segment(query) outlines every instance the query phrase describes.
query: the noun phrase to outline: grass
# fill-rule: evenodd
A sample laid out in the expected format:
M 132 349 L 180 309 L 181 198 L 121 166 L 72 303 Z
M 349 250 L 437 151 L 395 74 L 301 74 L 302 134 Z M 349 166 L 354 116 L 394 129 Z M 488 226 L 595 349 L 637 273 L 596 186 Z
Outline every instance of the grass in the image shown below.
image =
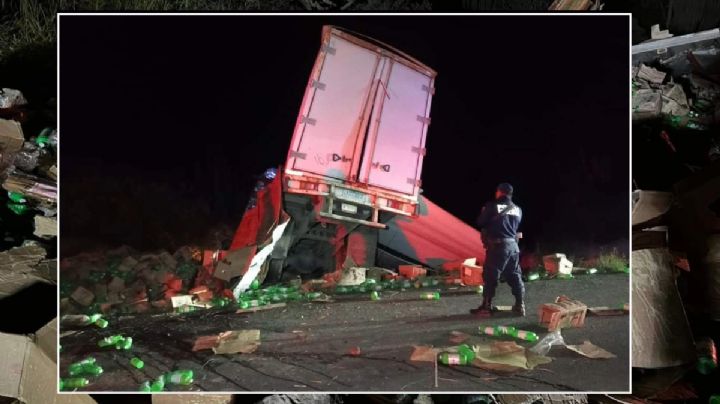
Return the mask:
M 599 271 L 610 272 L 626 272 L 626 268 L 628 267 L 628 260 L 624 257 L 614 252 L 602 254 L 598 257 L 596 266 Z

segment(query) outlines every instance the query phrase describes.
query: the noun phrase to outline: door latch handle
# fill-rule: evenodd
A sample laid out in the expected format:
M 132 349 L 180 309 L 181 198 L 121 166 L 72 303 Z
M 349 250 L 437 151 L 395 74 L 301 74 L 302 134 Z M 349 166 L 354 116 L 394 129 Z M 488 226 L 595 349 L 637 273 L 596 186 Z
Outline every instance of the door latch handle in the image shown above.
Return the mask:
M 379 162 L 376 162 L 371 165 L 375 168 L 378 168 L 385 172 L 390 172 L 391 166 L 388 164 L 382 165 L 381 166 Z

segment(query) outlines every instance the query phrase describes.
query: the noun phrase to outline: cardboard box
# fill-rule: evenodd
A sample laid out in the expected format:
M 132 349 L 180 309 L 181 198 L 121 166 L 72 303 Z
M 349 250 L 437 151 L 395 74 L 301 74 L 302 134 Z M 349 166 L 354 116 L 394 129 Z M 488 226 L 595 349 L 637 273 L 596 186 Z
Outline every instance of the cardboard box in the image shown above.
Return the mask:
M 17 399 L 27 404 L 96 404 L 96 401 L 86 394 L 60 395 L 57 393 L 58 385 L 56 359 L 57 339 L 57 318 L 41 328 L 34 336 L 17 335 L 0 333 L 0 375 L 0 397 L 9 397 Z
M 152 404 L 232 404 L 234 401 L 233 395 L 227 394 L 222 395 L 204 394 L 165 394 L 161 395 L 157 394 L 152 394 Z
M 538 313 L 540 325 L 546 327 L 551 332 L 561 328 L 574 327 L 580 327 L 584 326 L 584 322 L 587 311 L 587 306 L 582 302 L 570 299 L 563 296 L 557 298 L 555 303 L 549 303 L 541 305 Z
M 14 154 L 21 150 L 24 140 L 24 135 L 20 123 L 12 120 L 0 119 L 0 152 L 3 154 Z
M 558 253 L 556 254 L 548 255 L 543 257 L 543 262 L 545 270 L 549 274 L 572 274 L 573 263 L 566 258 L 565 254 Z

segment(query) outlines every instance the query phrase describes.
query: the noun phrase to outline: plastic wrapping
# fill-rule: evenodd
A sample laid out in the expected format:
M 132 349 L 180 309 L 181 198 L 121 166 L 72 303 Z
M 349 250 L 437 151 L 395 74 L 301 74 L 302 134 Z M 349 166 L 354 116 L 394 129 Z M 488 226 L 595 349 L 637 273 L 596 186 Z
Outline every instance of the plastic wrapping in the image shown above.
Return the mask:
M 662 368 L 681 365 L 694 362 L 696 358 L 695 346 L 676 284 L 673 269 L 673 260 L 667 249 L 658 248 L 633 251 L 632 256 L 632 303 L 631 309 L 632 327 L 632 362 L 634 367 L 647 368 Z
M 563 337 L 562 337 L 560 329 L 549 333 L 544 337 L 533 347 L 530 350 L 535 353 L 542 356 L 546 356 L 548 354 L 552 347 L 558 345 L 565 346 L 566 344 Z

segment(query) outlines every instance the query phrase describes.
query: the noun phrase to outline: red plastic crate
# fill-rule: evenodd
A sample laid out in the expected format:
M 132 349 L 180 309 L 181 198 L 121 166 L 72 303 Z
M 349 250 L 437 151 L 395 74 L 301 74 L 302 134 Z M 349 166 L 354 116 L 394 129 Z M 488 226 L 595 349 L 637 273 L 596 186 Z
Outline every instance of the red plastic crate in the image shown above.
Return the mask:
M 406 278 L 411 279 L 415 279 L 422 276 L 425 276 L 427 272 L 424 268 L 418 265 L 399 265 L 399 271 L 400 275 Z
M 482 272 L 483 274 L 483 268 L 480 266 L 463 264 L 461 268 L 461 278 L 464 285 L 471 286 L 476 286 L 483 285 Z

